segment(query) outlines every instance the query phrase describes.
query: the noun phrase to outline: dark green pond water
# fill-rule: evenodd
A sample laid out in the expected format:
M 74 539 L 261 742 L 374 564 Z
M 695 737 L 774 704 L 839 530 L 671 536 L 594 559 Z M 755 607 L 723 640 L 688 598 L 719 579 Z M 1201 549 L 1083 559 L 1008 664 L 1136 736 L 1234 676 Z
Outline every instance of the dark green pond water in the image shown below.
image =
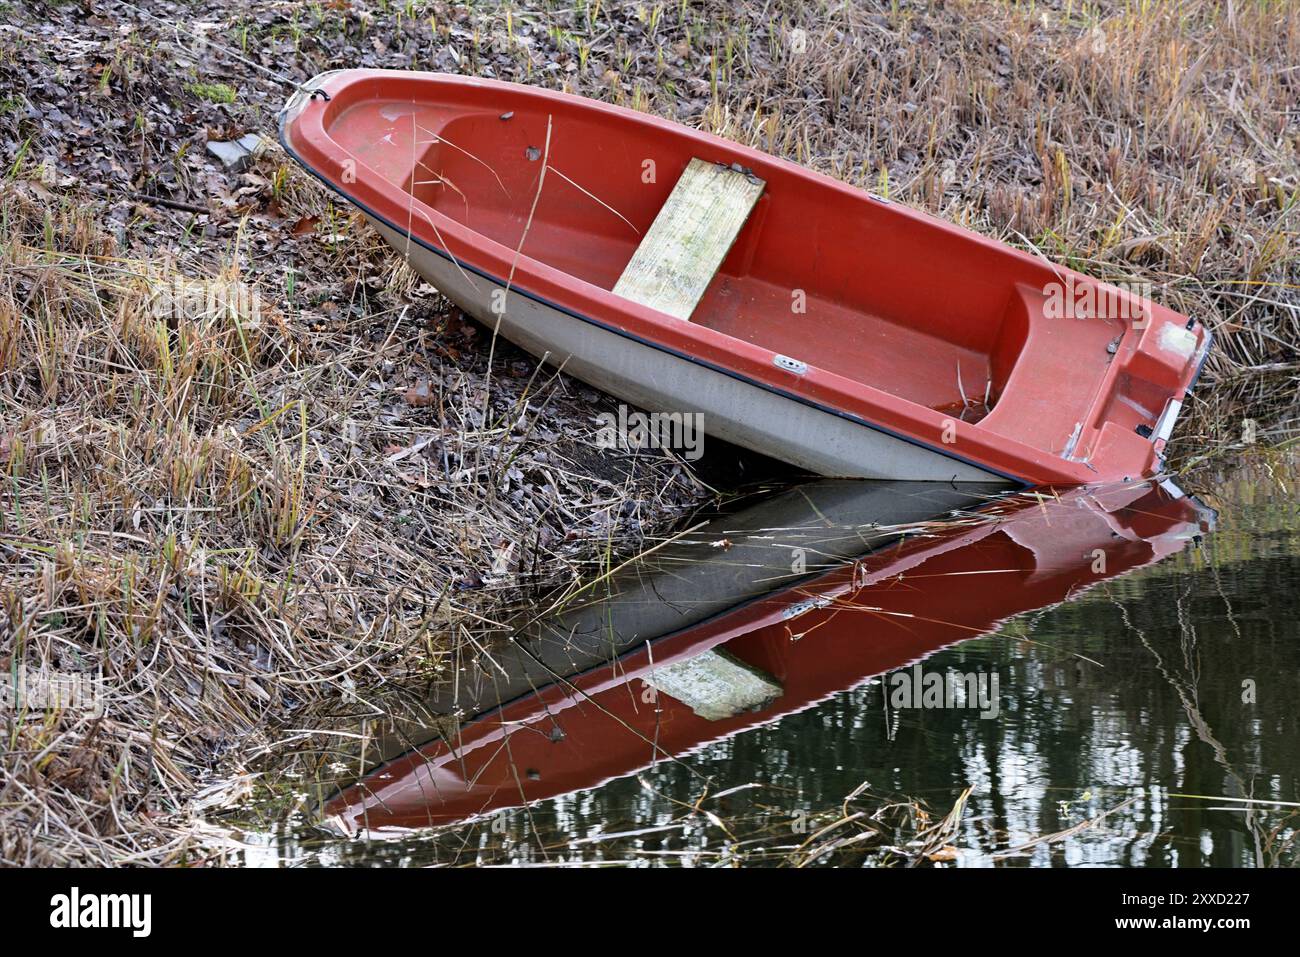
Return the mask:
M 241 858 L 249 864 L 844 865 L 1227 867 L 1294 866 L 1300 816 L 1300 521 L 1293 466 L 1272 462 L 1186 482 L 1217 518 L 1161 494 L 1119 507 L 1074 502 L 1070 513 L 1031 506 L 1006 516 L 1000 539 L 963 530 L 976 507 L 952 516 L 953 501 L 933 501 L 938 517 L 890 514 L 890 529 L 911 521 L 911 532 L 839 550 L 871 555 L 839 594 L 826 583 L 842 565 L 835 543 L 818 549 L 799 589 L 770 605 L 786 582 L 765 569 L 758 592 L 729 579 L 734 595 L 689 615 L 685 632 L 732 627 L 724 663 L 696 648 L 670 676 L 633 679 L 638 663 L 621 647 L 608 654 L 623 664 L 583 673 L 623 676 L 602 692 L 593 684 L 568 705 L 488 682 L 516 713 L 483 712 L 513 734 L 475 751 L 470 739 L 483 725 L 461 723 L 463 754 L 418 787 L 427 809 L 400 782 L 438 764 L 437 719 L 417 720 L 379 757 L 313 765 L 364 772 L 340 816 L 335 784 L 305 790 L 292 816 L 240 831 Z M 975 676 L 997 692 L 985 701 L 908 699 L 902 676 Z M 717 581 L 659 565 L 641 576 L 670 605 Z M 736 564 L 750 568 L 744 529 L 725 543 L 695 541 L 700 554 L 732 553 Z M 839 607 L 842 614 L 801 634 L 808 601 Z M 788 528 L 757 521 L 764 547 L 789 550 Z M 766 625 L 737 619 L 769 607 L 785 610 Z M 845 644 L 870 646 L 872 655 L 838 661 Z M 483 813 L 463 823 L 442 823 L 466 805 Z M 784 697 L 756 705 L 765 680 Z M 454 787 L 465 780 L 476 789 L 467 805 Z M 814 676 L 800 698 L 800 669 Z M 322 813 L 318 793 L 337 800 Z M 670 578 L 683 593 L 662 595 Z M 759 692 L 741 687 L 756 674 Z M 550 795 L 577 781 L 583 789 Z M 503 786 L 483 788 L 498 773 Z

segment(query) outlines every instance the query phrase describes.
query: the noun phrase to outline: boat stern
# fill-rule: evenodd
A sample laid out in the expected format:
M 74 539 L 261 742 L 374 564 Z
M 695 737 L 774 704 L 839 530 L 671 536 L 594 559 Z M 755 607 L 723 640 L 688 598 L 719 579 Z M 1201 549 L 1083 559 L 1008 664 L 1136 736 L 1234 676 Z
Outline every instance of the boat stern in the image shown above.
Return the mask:
M 1127 478 L 1156 473 L 1164 466 L 1165 450 L 1179 416 L 1212 347 L 1213 336 L 1206 325 L 1149 302 L 1144 302 L 1144 317 L 1134 322 L 1120 342 L 1108 377 L 1089 414 L 1088 430 L 1093 434 L 1085 459 L 1095 468 L 1117 477 Z

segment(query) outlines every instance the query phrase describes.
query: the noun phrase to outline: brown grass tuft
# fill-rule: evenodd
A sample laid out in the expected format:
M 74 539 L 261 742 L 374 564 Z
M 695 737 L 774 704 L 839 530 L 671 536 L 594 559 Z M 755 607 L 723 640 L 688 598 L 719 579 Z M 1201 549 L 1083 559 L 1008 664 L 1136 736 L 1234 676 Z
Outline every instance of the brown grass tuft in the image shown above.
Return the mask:
M 196 860 L 188 804 L 212 767 L 239 772 L 242 758 L 304 704 L 357 699 L 367 687 L 435 674 L 500 611 L 532 588 L 567 583 L 596 550 L 637 544 L 642 500 L 648 529 L 692 496 L 683 472 L 667 458 L 601 459 L 587 452 L 594 414 L 546 374 L 498 378 L 485 407 L 482 368 L 410 369 L 420 361 L 392 316 L 377 321 L 390 339 L 376 344 L 371 320 L 328 333 L 309 333 L 298 310 L 244 283 L 232 268 L 206 278 L 182 274 L 170 265 L 123 260 L 87 212 L 48 206 L 23 183 L 0 194 L 7 234 L 0 304 L 0 657 L 8 673 L 102 676 L 102 714 L 77 702 L 53 713 L 6 711 L 0 769 L 0 859 L 9 864 Z

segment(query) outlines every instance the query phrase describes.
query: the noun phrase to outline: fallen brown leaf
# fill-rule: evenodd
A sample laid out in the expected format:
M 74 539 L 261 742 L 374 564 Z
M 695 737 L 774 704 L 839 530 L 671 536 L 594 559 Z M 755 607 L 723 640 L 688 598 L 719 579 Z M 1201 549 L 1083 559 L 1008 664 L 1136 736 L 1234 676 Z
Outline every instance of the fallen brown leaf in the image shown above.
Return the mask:
M 405 392 L 405 400 L 410 406 L 421 407 L 432 405 L 436 400 L 433 394 L 428 380 L 424 380 L 411 387 Z

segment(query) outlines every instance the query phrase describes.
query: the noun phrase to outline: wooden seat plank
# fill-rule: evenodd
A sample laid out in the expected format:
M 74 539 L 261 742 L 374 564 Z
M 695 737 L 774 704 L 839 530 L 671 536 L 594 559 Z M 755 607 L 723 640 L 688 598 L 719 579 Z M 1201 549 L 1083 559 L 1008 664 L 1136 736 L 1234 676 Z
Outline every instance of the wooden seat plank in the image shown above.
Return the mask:
M 750 214 L 766 184 L 754 175 L 695 158 L 691 160 L 613 289 L 613 293 L 683 320 L 689 320 Z

